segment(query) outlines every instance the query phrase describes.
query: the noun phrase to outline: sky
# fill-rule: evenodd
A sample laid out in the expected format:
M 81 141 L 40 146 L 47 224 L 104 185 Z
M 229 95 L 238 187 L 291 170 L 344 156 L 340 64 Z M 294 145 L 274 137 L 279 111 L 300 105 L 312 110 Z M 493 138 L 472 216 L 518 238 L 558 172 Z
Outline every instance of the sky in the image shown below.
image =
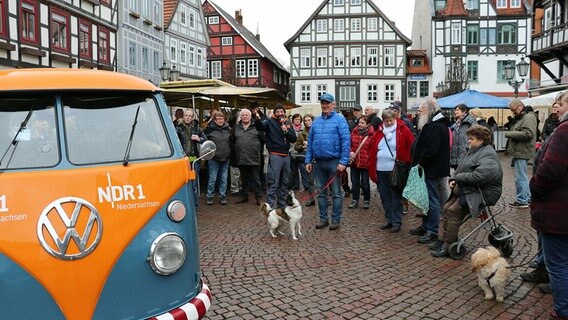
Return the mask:
M 324 0 L 211 0 L 234 17 L 234 12 L 240 9 L 243 17 L 243 23 L 245 27 L 255 34 L 259 31 L 261 43 L 285 66 L 290 66 L 290 56 L 283 44 L 295 34 Z M 411 39 L 412 23 L 415 0 L 372 0 L 388 18 L 396 23 L 396 27 L 407 37 Z

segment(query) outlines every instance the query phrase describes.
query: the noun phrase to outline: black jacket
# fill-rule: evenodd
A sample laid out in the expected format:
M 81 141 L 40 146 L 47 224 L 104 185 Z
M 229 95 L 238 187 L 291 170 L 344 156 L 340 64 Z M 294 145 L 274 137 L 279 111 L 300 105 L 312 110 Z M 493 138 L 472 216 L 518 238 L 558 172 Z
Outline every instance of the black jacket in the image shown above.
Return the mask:
M 226 122 L 221 126 L 217 126 L 214 121 L 210 121 L 212 122 L 205 128 L 204 133 L 208 139 L 212 141 L 216 144 L 216 150 L 215 155 L 212 159 L 219 161 L 229 161 L 231 152 L 230 144 L 230 140 L 231 134 L 230 127 Z
M 265 118 L 267 119 L 257 120 L 255 123 L 257 130 L 265 132 L 266 143 L 266 147 L 269 152 L 276 152 L 282 154 L 288 154 L 290 147 L 290 143 L 296 143 L 297 137 L 294 129 L 290 127 L 285 134 L 284 133 L 278 120 L 274 118 Z
M 264 136 L 263 132 L 259 132 L 253 123 L 251 123 L 246 130 L 240 121 L 233 129 L 232 137 L 233 141 L 233 153 L 235 160 L 235 165 L 240 166 L 260 166 L 261 143 L 264 141 Z
M 450 175 L 450 154 L 449 131 L 450 121 L 439 111 L 433 115 L 433 119 L 424 126 L 416 139 L 415 139 L 411 149 L 412 161 L 412 166 L 419 164 L 424 168 L 426 178 L 430 179 L 434 179 L 446 177 Z

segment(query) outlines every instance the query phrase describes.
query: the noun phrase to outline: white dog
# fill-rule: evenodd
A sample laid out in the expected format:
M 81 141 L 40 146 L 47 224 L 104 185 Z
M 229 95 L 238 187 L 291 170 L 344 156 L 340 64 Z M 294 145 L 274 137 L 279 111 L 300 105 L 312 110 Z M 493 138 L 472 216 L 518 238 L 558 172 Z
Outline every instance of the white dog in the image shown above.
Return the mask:
M 478 282 L 485 294 L 485 300 L 490 300 L 494 298 L 499 302 L 503 302 L 505 287 L 507 285 L 511 272 L 509 268 L 509 265 L 505 259 L 501 257 L 500 252 L 495 248 L 491 246 L 484 248 L 480 248 L 471 256 L 472 270 L 473 272 L 478 274 Z
M 300 221 L 302 217 L 302 208 L 299 201 L 296 199 L 293 191 L 290 190 L 286 198 L 287 207 L 283 208 L 272 209 L 268 203 L 261 204 L 260 208 L 260 212 L 266 216 L 270 229 L 270 233 L 273 237 L 277 237 L 276 231 L 282 235 L 285 234 L 279 230 L 282 223 L 289 222 L 293 240 L 297 240 L 296 233 L 296 227 L 297 229 L 298 235 L 302 236 L 301 231 Z

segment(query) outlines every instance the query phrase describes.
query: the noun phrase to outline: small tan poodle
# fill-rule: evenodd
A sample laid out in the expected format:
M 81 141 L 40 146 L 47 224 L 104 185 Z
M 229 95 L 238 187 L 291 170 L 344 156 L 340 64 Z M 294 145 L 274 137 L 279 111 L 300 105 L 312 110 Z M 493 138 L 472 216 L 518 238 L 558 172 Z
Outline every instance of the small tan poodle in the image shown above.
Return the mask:
M 487 246 L 486 248 L 480 248 L 471 256 L 472 271 L 478 275 L 478 282 L 485 294 L 485 300 L 490 300 L 494 298 L 499 302 L 503 302 L 505 288 L 508 282 L 511 272 L 509 268 L 509 265 L 505 259 L 501 257 L 500 252 L 495 248 L 491 246 Z

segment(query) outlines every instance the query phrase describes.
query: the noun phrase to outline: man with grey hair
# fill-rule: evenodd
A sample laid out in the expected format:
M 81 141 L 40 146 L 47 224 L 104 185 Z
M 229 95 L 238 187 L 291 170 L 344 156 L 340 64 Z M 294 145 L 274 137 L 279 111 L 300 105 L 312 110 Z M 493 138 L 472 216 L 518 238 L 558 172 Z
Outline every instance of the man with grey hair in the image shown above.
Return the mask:
M 439 106 L 435 100 L 430 98 L 423 102 L 418 109 L 420 118 L 418 123 L 419 135 L 414 141 L 411 151 L 412 157 L 412 166 L 419 165 L 423 170 L 427 187 L 429 202 L 429 209 L 426 216 L 422 216 L 422 224 L 418 227 L 410 231 L 411 234 L 421 236 L 418 240 L 419 243 L 426 243 L 438 240 L 438 230 L 441 207 L 441 198 L 438 193 L 438 186 L 439 180 L 446 180 L 450 173 L 450 154 L 449 129 L 450 121 L 443 115 Z
M 527 161 L 535 156 L 536 149 L 535 147 L 537 136 L 537 121 L 534 112 L 527 111 L 522 101 L 518 99 L 514 99 L 509 102 L 509 107 L 514 117 L 514 121 L 509 130 L 504 134 L 507 140 L 505 153 L 512 157 L 512 164 L 514 167 L 514 175 L 517 195 L 515 201 L 508 204 L 514 208 L 528 208 L 531 198 L 529 187 L 529 182 L 527 172 Z

